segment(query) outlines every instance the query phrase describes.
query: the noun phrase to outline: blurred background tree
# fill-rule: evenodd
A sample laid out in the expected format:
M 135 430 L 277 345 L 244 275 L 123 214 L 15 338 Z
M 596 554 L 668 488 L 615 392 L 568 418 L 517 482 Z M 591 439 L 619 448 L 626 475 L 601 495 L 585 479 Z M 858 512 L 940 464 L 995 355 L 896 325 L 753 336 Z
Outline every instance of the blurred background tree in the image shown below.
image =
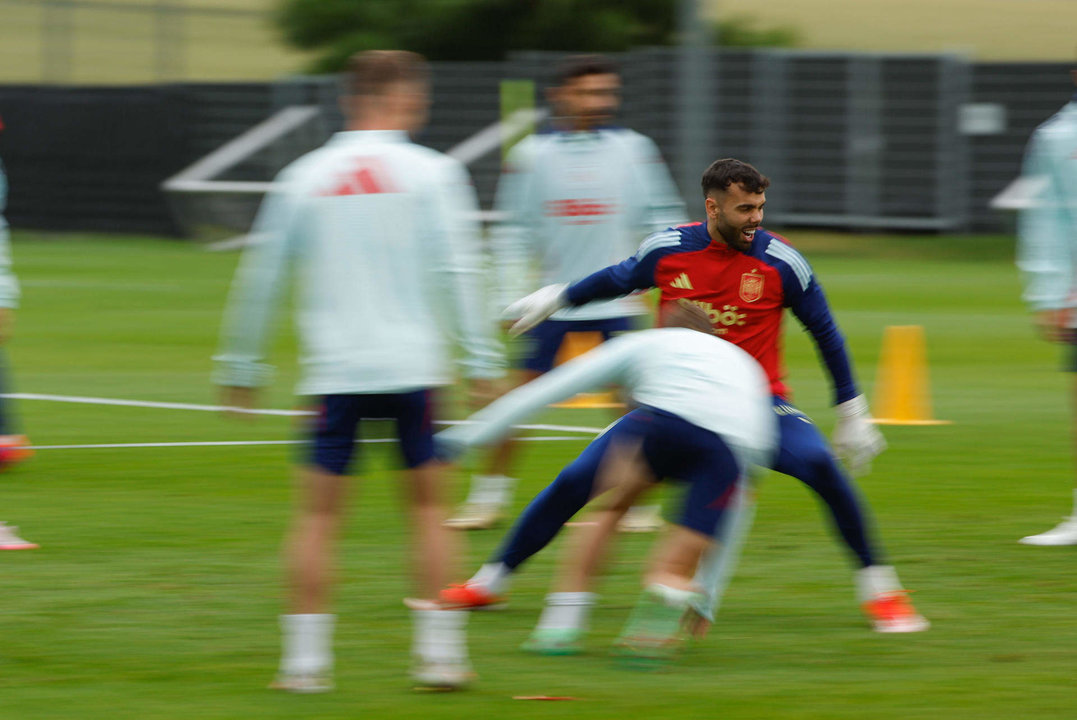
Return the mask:
M 419 52 L 433 60 L 502 60 L 510 50 L 527 49 L 616 52 L 639 46 L 669 45 L 676 42 L 676 17 L 678 0 L 281 0 L 274 17 L 287 42 L 298 48 L 319 53 L 309 68 L 313 72 L 339 71 L 353 52 L 376 48 L 398 48 Z M 794 45 L 797 33 L 789 28 L 759 29 L 751 18 L 737 17 L 722 21 L 716 29 L 724 45 Z

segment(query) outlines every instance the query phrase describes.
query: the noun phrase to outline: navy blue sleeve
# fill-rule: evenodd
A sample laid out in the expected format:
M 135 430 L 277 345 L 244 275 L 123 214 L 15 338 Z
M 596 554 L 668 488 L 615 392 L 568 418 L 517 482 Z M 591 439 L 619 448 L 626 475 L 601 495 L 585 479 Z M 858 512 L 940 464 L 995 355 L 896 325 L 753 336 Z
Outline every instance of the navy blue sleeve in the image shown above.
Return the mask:
M 572 284 L 567 288 L 566 295 L 570 305 L 579 306 L 595 300 L 608 299 L 624 296 L 636 291 L 655 287 L 655 271 L 659 259 L 676 250 L 679 245 L 680 234 L 673 230 L 667 230 L 648 237 L 641 245 L 637 254 L 617 264 L 606 267 Z
M 824 291 L 815 278 L 811 276 L 805 289 L 793 272 L 782 271 L 782 276 L 786 291 L 786 304 L 813 338 L 822 360 L 831 376 L 835 405 L 854 398 L 858 392 L 844 338 L 831 313 Z

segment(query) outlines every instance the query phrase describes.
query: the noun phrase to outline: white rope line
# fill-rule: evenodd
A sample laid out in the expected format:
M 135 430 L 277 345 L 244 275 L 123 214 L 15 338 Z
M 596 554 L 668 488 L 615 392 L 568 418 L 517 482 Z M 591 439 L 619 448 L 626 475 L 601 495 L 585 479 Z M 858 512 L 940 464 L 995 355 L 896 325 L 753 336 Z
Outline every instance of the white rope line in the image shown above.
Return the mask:
M 314 416 L 316 411 L 302 410 L 268 409 L 250 409 L 213 405 L 133 400 L 123 399 L 29 393 L 5 393 L 0 397 L 21 400 L 30 400 L 131 407 L 185 410 L 211 412 L 233 412 L 243 414 L 281 416 Z M 541 424 L 514 425 L 514 429 L 525 430 L 538 430 L 592 434 L 602 432 L 603 428 L 563 425 Z M 470 424 L 465 420 L 434 421 L 439 425 Z
M 43 450 L 105 449 L 157 448 L 192 447 L 292 445 L 306 444 L 305 440 L 255 440 L 253 441 L 203 441 L 181 442 L 126 443 L 53 445 L 29 445 L 34 451 Z M 569 436 L 527 436 L 515 439 L 520 441 L 531 442 L 560 441 L 580 441 L 584 438 Z M 395 438 L 372 438 L 356 440 L 362 444 L 375 444 L 396 442 Z

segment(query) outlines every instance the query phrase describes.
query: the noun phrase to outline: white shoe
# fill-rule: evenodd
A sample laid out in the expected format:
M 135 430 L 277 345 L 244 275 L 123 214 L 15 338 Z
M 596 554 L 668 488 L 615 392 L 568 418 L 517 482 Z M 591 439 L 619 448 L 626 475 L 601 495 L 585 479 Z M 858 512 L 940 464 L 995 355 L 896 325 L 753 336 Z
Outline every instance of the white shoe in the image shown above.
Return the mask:
M 334 689 L 334 684 L 329 673 L 279 673 L 272 683 L 271 682 L 268 688 L 300 694 L 309 694 L 329 692 Z
M 441 690 L 456 690 L 464 688 L 474 680 L 475 675 L 467 661 L 450 663 L 442 662 L 422 662 L 412 670 L 412 677 L 419 688 Z
M 15 532 L 18 528 L 14 526 L 9 526 L 0 521 L 0 550 L 16 550 L 37 549 L 39 545 L 27 541 L 19 537 Z
M 503 518 L 503 506 L 499 503 L 465 503 L 458 508 L 454 516 L 445 521 L 444 525 L 449 528 L 464 530 L 481 530 L 493 528 Z
M 1062 523 L 1054 528 L 1043 533 L 1024 537 L 1019 542 L 1026 545 L 1047 546 L 1062 546 L 1077 545 L 1077 515 L 1065 518 Z

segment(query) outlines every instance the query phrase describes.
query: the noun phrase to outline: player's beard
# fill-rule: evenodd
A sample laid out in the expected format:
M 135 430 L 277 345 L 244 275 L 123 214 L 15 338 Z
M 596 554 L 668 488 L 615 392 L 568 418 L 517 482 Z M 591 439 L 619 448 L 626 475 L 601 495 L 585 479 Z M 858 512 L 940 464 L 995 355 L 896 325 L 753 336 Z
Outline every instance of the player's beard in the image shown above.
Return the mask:
M 737 227 L 732 226 L 719 219 L 716 223 L 716 228 L 727 245 L 741 252 L 745 252 L 749 249 L 754 238 L 754 232 L 758 229 L 759 225 L 748 225 Z M 744 233 L 747 229 L 753 232 L 752 238 L 746 237 Z

